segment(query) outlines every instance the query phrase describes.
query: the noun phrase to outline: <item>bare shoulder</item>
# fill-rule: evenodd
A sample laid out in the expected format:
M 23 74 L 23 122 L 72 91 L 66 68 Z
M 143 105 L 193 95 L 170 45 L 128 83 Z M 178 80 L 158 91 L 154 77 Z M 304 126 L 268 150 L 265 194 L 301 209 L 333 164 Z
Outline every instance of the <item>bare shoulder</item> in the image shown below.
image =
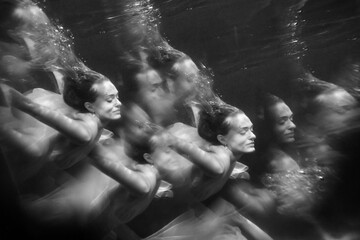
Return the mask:
M 155 184 L 158 174 L 159 174 L 157 169 L 152 165 L 148 164 L 134 164 L 134 166 L 133 170 L 137 171 L 139 173 L 145 178 L 149 181 L 154 182 Z
M 70 113 L 70 117 L 76 121 L 78 121 L 86 126 L 90 131 L 94 132 L 98 132 L 98 131 L 100 127 L 101 126 L 100 121 L 95 115 L 88 113 L 83 113 L 75 112 L 71 114 Z
M 204 146 L 203 149 L 204 150 L 212 154 L 219 159 L 228 160 L 231 158 L 232 154 L 230 150 L 224 146 L 220 145 L 214 145 L 208 144 Z

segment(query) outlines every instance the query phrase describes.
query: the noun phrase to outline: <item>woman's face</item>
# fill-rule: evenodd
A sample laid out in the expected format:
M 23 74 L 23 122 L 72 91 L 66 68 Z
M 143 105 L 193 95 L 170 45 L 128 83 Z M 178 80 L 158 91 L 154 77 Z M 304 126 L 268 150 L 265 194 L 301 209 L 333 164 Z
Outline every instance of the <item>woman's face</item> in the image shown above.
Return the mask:
M 93 84 L 93 88 L 97 94 L 96 100 L 92 103 L 90 103 L 88 109 L 93 112 L 98 116 L 101 121 L 105 121 L 116 120 L 121 118 L 121 114 L 120 109 L 121 103 L 118 98 L 118 92 L 115 86 L 108 80 Z
M 230 150 L 235 154 L 242 153 L 250 153 L 255 151 L 254 141 L 256 137 L 253 132 L 253 125 L 249 118 L 243 113 L 239 113 L 235 115 L 229 117 L 224 121 L 228 121 L 230 125 L 230 129 L 228 133 L 223 136 L 225 143 Z
M 295 141 L 295 135 L 294 131 L 296 127 L 296 126 L 293 122 L 293 114 L 291 110 L 284 102 L 280 102 L 271 107 L 270 110 L 271 118 L 273 119 L 274 123 L 273 130 L 276 140 L 280 143 L 290 143 Z

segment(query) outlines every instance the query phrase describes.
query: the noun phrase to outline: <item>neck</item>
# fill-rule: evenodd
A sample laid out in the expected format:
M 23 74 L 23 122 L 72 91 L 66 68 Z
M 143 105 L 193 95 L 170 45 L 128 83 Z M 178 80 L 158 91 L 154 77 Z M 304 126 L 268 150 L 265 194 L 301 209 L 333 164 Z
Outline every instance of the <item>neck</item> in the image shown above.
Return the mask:
M 272 146 L 273 147 L 284 150 L 285 151 L 290 150 L 288 149 L 292 149 L 293 146 L 292 143 L 273 143 Z
M 97 117 L 99 119 L 101 127 L 102 126 L 103 127 L 108 126 L 106 125 L 110 122 L 107 120 L 101 120 L 101 119 Z
M 236 159 L 236 161 L 240 159 L 244 154 L 245 153 L 238 153 L 234 154 L 233 152 L 234 159 Z

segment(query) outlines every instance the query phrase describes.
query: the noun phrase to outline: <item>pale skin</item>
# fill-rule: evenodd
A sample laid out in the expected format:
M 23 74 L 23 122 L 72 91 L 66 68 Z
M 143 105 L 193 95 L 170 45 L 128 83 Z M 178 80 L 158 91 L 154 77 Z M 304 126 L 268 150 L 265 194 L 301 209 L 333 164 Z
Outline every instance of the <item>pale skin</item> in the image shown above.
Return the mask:
M 198 143 L 190 143 L 188 138 L 179 138 L 166 132 L 159 135 L 152 139 L 158 147 L 163 149 L 149 157 L 150 161 L 157 163 L 156 157 L 169 154 L 174 150 L 176 152 L 187 157 L 187 159 L 202 170 L 206 175 L 212 179 L 220 178 L 225 175 L 225 171 L 231 171 L 230 164 L 241 157 L 244 153 L 250 153 L 255 150 L 254 145 L 255 136 L 252 131 L 252 124 L 249 118 L 244 113 L 238 113 L 225 119 L 230 125 L 230 129 L 228 133 L 223 135 L 219 134 L 216 138 L 224 145 L 213 145 L 205 147 Z M 251 208 L 259 208 L 261 212 L 265 207 L 263 202 L 272 200 L 267 193 L 253 188 L 248 183 L 245 182 L 230 189 L 235 191 L 230 193 L 236 193 L 236 197 L 240 196 L 241 200 L 240 204 L 246 201 L 253 203 Z M 255 239 L 272 239 L 269 236 L 256 226 L 248 227 L 249 222 L 239 215 L 243 220 L 237 223 L 241 228 L 246 230 Z M 172 173 L 172 175 L 176 174 L 176 169 Z M 173 158 L 175 156 L 168 155 Z M 216 211 L 216 207 L 212 210 Z M 259 201 L 259 199 L 264 201 Z
M 139 164 L 135 161 L 131 159 L 125 154 L 123 146 L 121 144 L 121 140 L 113 140 L 112 142 L 107 144 L 108 145 L 97 144 L 91 154 L 92 162 L 96 167 L 107 175 L 111 177 L 115 180 L 120 183 L 134 195 L 137 196 L 148 195 L 153 188 L 150 184 L 149 177 L 154 179 L 158 178 L 156 169 L 147 164 Z M 121 158 L 123 160 L 118 160 Z
M 98 143 L 90 154 L 92 164 L 93 164 L 103 172 L 111 177 L 120 183 L 131 192 L 134 196 L 140 196 L 149 194 L 153 187 L 154 182 L 149 179 L 160 179 L 156 168 L 152 167 L 148 164 L 141 164 L 132 158 L 130 154 L 134 151 L 137 151 L 135 145 L 140 144 L 148 138 L 147 130 L 144 125 L 149 119 L 145 112 L 136 105 L 132 105 L 128 110 L 128 115 L 129 121 L 123 129 L 119 127 L 114 130 L 122 137 L 115 137 L 103 143 Z M 135 143 L 135 141 L 140 141 Z
M 232 202 L 236 207 L 244 210 L 247 209 L 253 211 L 262 213 L 271 205 L 272 199 L 269 193 L 261 189 L 258 189 L 251 186 L 247 180 L 238 180 L 230 181 L 226 184 L 222 192 L 226 198 Z M 234 122 L 237 127 L 231 130 L 226 137 L 227 143 L 229 148 L 236 152 L 239 157 L 236 159 L 239 159 L 243 154 L 255 152 L 254 144 L 255 136 L 252 131 L 253 126 L 250 120 L 244 115 L 239 114 L 235 117 L 239 120 Z
M 7 89 L 7 95 L 12 106 L 34 117 L 41 122 L 53 128 L 65 136 L 72 141 L 79 144 L 85 144 L 91 142 L 96 136 L 104 124 L 111 120 L 118 119 L 121 117 L 120 112 L 120 106 L 121 104 L 117 98 L 118 93 L 114 85 L 110 81 L 106 80 L 93 85 L 98 93 L 97 99 L 92 103 L 86 102 L 85 107 L 91 112 L 98 116 L 97 117 L 84 113 L 75 113 L 71 116 L 64 115 L 64 114 L 55 110 L 34 102 L 25 96 L 13 89 L 2 86 L 3 91 Z M 23 134 L 22 130 L 12 129 L 2 129 L 10 141 L 19 146 L 25 146 L 32 141 L 29 135 Z M 35 156 L 45 151 L 41 149 L 41 146 L 33 146 L 33 149 L 25 149 L 30 154 Z
M 198 146 L 192 143 L 180 139 L 173 135 L 166 132 L 164 132 L 159 135 L 155 136 L 152 140 L 156 146 L 165 149 L 164 147 L 167 146 L 174 150 L 180 154 L 186 154 L 188 160 L 189 160 L 203 170 L 208 176 L 215 177 L 220 176 L 224 173 L 225 169 L 226 162 L 230 162 L 231 154 L 227 149 L 221 146 L 210 146 L 206 151 L 202 149 Z M 151 162 L 156 162 L 157 160 L 153 156 Z
M 150 164 L 144 163 L 141 155 L 135 154 L 138 150 L 137 146 L 141 146 L 148 139 L 147 124 L 149 119 L 145 112 L 144 112 L 135 105 L 127 109 L 127 120 L 122 127 L 118 127 L 113 130 L 117 133 L 113 138 L 109 139 L 104 142 L 98 143 L 89 155 L 90 163 L 117 182 L 116 191 L 111 191 L 110 196 L 111 206 L 107 214 L 115 215 L 118 221 L 125 223 L 129 221 L 145 210 L 148 205 L 150 204 L 161 184 L 160 175 L 157 168 Z
M 189 160 L 203 170 L 206 175 L 213 177 L 219 177 L 223 175 L 231 162 L 240 157 L 245 152 L 250 152 L 254 150 L 254 142 L 255 136 L 252 132 L 252 124 L 245 114 L 239 114 L 241 113 L 229 117 L 224 121 L 229 121 L 231 125 L 230 131 L 224 135 L 218 135 L 218 140 L 226 146 L 221 145 L 217 146 L 216 145 L 200 146 L 184 140 L 165 132 L 153 138 L 157 145 L 164 146 L 166 145 L 173 149 L 180 154 L 186 154 L 188 159 Z

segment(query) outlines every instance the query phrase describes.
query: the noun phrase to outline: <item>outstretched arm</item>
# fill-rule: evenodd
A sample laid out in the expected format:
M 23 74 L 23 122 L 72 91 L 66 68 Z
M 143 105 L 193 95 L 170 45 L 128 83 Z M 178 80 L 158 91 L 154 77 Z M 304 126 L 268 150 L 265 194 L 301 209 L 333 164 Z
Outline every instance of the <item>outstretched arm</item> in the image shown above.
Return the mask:
M 204 171 L 208 175 L 214 177 L 220 176 L 224 173 L 225 169 L 223 162 L 229 160 L 230 162 L 230 156 L 224 152 L 218 151 L 214 151 L 214 148 L 209 147 L 211 151 L 205 151 L 197 145 L 187 141 L 181 139 L 168 133 L 161 133 L 155 141 L 160 141 L 164 144 L 167 144 L 180 154 L 184 155 L 192 162 Z
M 139 195 L 143 195 L 147 194 L 151 191 L 151 187 L 144 177 L 140 172 L 134 171 L 130 169 L 123 165 L 119 159 L 120 156 L 114 152 L 110 149 L 98 143 L 93 150 L 90 155 L 92 164 L 100 170 L 120 183 L 128 189 L 134 194 Z
M 14 89 L 10 89 L 12 104 L 15 107 L 25 112 L 47 125 L 55 129 L 72 140 L 81 143 L 86 143 L 91 141 L 97 132 L 97 127 L 94 123 L 92 124 L 80 119 L 73 119 L 59 112 L 46 107 L 34 102 L 33 101 Z

